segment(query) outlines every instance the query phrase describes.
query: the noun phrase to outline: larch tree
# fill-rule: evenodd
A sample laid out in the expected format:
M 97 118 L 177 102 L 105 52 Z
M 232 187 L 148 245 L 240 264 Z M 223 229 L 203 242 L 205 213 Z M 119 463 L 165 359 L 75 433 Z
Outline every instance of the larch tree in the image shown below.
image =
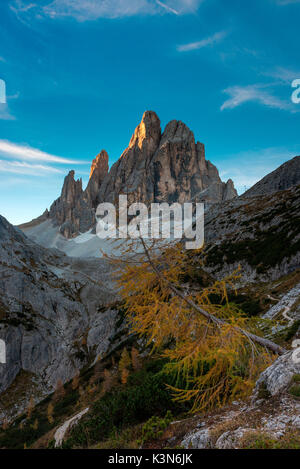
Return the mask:
M 243 397 L 250 392 L 260 372 L 273 361 L 276 356 L 282 354 L 285 350 L 264 336 L 269 325 L 260 318 L 250 318 L 236 306 L 229 302 L 228 291 L 235 291 L 235 285 L 240 273 L 236 272 L 221 281 L 215 281 L 208 286 L 200 288 L 184 283 L 183 279 L 192 262 L 190 251 L 186 251 L 181 243 L 176 242 L 161 245 L 140 239 L 144 252 L 134 253 L 134 247 L 127 247 L 125 256 L 109 258 L 116 269 L 116 278 L 123 300 L 126 313 L 132 332 L 147 339 L 147 344 L 166 358 L 168 363 L 166 370 L 177 377 L 177 385 L 169 386 L 175 400 L 192 402 L 192 411 L 197 411 L 213 406 L 220 406 L 231 400 Z M 202 251 L 193 252 L 193 258 L 200 262 Z

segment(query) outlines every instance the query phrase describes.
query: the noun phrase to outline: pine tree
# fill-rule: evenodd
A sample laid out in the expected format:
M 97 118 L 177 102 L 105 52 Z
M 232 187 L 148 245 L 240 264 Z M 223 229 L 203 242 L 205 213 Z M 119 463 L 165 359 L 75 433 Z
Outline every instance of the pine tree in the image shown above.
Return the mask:
M 112 374 L 109 370 L 105 369 L 103 373 L 104 377 L 102 388 L 102 393 L 104 394 L 108 392 L 112 389 L 113 385 L 113 378 Z
M 126 384 L 128 379 L 129 373 L 128 369 L 124 368 L 123 367 L 121 374 L 121 380 L 122 384 Z
M 39 419 L 35 419 L 35 420 L 32 426 L 33 430 L 37 430 L 39 425 L 38 420 Z
M 65 396 L 65 391 L 63 383 L 61 379 L 60 378 L 57 382 L 55 391 L 54 396 L 54 400 L 57 401 L 61 399 Z
M 121 357 L 119 363 L 119 370 L 122 374 L 123 369 L 127 369 L 130 367 L 131 363 L 131 359 L 129 354 L 126 348 L 124 348 L 122 352 Z
M 52 402 L 50 402 L 47 408 L 47 418 L 49 423 L 52 424 L 54 423 L 54 419 L 53 414 L 54 410 L 54 406 Z
M 131 356 L 132 366 L 134 371 L 137 371 L 141 369 L 141 362 L 138 350 L 134 347 L 133 346 L 131 352 Z
M 27 407 L 27 419 L 29 420 L 31 418 L 33 410 L 34 410 L 35 405 L 33 396 L 31 396 L 30 400 Z
M 78 388 L 79 384 L 79 380 L 80 374 L 78 370 L 76 374 L 73 378 L 72 381 L 72 389 L 75 390 Z

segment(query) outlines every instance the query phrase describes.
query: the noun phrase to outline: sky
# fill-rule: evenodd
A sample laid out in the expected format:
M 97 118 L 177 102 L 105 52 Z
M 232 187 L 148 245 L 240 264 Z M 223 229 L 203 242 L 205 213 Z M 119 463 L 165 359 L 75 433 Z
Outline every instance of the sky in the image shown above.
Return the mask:
M 18 224 L 39 216 L 59 196 L 65 175 L 72 169 L 87 183 L 92 159 L 104 148 L 109 154 L 110 166 L 120 157 L 145 110 L 154 110 L 160 118 L 163 128 L 172 119 L 182 120 L 193 130 L 196 139 L 205 144 L 207 158 L 218 167 L 223 181 L 231 177 L 240 193 L 284 162 L 300 153 L 299 131 L 300 105 L 292 102 L 292 82 L 300 77 L 300 49 L 298 44 L 300 11 L 300 0 L 28 0 L 0 0 L 0 78 L 6 85 L 5 103 L 0 89 L 0 213 L 12 223 Z

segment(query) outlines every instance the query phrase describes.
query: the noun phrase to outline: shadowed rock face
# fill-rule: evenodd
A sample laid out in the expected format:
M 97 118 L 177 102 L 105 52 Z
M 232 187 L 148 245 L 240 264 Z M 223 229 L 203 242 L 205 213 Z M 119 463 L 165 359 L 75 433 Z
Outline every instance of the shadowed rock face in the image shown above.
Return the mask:
M 147 111 L 133 134 L 128 146 L 119 159 L 108 173 L 108 153 L 104 150 L 93 160 L 89 182 L 84 192 L 81 180 L 75 181 L 73 170 L 65 179 L 61 195 L 51 206 L 49 216 L 60 227 L 60 231 L 65 237 L 70 238 L 87 231 L 95 225 L 95 210 L 98 204 L 102 202 L 118 203 L 119 194 L 127 194 L 129 203 L 138 202 L 149 204 L 153 202 L 177 202 L 182 203 L 195 199 L 208 205 L 235 198 L 237 193 L 231 180 L 226 183 L 221 182 L 217 168 L 211 163 L 205 159 L 205 151 L 203 143 L 195 142 L 194 134 L 183 122 L 174 120 L 168 123 L 162 135 L 160 121 L 157 115 L 151 111 Z
M 82 179 L 76 181 L 74 178 L 75 172 L 71 170 L 65 179 L 60 197 L 54 202 L 50 208 L 49 215 L 60 228 L 60 231 L 65 237 L 70 238 L 78 233 L 87 231 L 94 224 L 94 215 L 90 201 L 85 198 L 82 188 Z
M 105 177 L 108 173 L 109 168 L 108 163 L 108 155 L 106 151 L 102 150 L 93 161 L 91 167 L 90 178 L 86 189 L 84 194 L 86 199 L 90 204 L 94 208 L 96 208 L 98 204 L 97 199 L 98 193 L 101 185 Z
M 251 188 L 243 194 L 243 198 L 261 195 L 266 195 L 274 193 L 274 192 L 286 190 L 292 187 L 300 184 L 300 156 L 296 156 L 296 157 L 288 161 L 272 172 L 266 176 Z
M 4 391 L 20 373 L 29 373 L 40 388 L 42 396 L 52 391 L 60 378 L 64 383 L 73 377 L 76 372 L 101 353 L 105 352 L 110 344 L 109 339 L 114 332 L 116 312 L 105 306 L 117 298 L 110 279 L 110 268 L 104 260 L 72 259 L 55 250 L 46 249 L 32 242 L 18 229 L 9 224 L 6 219 L 0 216 L 0 338 L 6 342 L 6 364 L 0 364 L 0 393 Z M 26 407 L 26 398 L 22 399 L 22 405 Z M 0 402 L 0 422 L 2 411 Z

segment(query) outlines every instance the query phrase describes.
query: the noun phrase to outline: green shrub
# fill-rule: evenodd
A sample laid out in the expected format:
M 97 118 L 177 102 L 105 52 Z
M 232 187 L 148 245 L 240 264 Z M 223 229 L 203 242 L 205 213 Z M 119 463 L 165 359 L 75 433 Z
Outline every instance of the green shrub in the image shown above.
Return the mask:
M 278 440 L 270 437 L 268 434 L 261 432 L 253 432 L 246 434 L 243 438 L 242 448 L 245 449 L 300 449 L 300 437 L 299 432 L 289 432 L 279 439 Z
M 126 388 L 121 387 L 109 393 L 105 394 L 102 398 L 95 402 L 91 411 L 72 431 L 67 444 L 73 447 L 85 447 L 95 444 L 109 436 L 113 430 L 121 430 L 127 427 L 144 422 L 154 415 L 164 415 L 167 410 L 175 412 L 181 412 L 189 409 L 187 407 L 173 402 L 172 397 L 165 384 L 173 384 L 174 379 L 170 374 L 165 374 L 162 370 L 155 373 L 147 371 L 147 367 L 142 370 L 129 376 Z M 162 368 L 164 362 L 160 361 L 148 366 L 153 369 Z
M 289 392 L 292 396 L 299 398 L 300 398 L 300 384 L 295 384 L 290 387 Z
M 153 416 L 143 425 L 141 438 L 138 442 L 139 446 L 149 441 L 160 438 L 163 434 L 164 430 L 169 426 L 173 419 L 172 412 L 168 411 L 163 419 L 157 416 Z

